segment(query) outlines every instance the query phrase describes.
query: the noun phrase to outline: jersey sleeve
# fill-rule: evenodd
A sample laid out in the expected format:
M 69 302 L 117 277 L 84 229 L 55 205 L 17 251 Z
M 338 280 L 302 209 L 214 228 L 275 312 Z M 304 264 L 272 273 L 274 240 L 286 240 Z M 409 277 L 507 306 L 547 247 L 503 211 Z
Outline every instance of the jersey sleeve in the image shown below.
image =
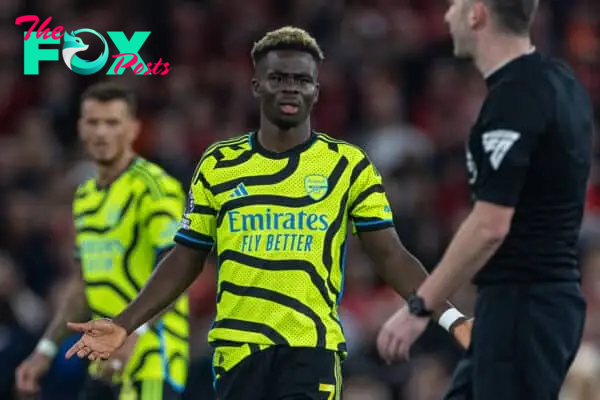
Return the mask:
M 204 177 L 203 170 L 199 167 L 194 175 L 187 198 L 185 210 L 181 222 L 180 227 L 175 236 L 175 242 L 188 247 L 200 250 L 210 251 L 216 242 L 216 222 L 217 210 L 216 203 L 210 189 L 209 184 Z
M 366 156 L 354 169 L 351 179 L 351 186 L 349 192 L 349 206 L 348 210 L 352 225 L 353 235 L 359 232 L 372 231 L 393 227 L 393 215 L 384 189 L 381 175 Z
M 481 125 L 477 127 L 477 135 L 474 139 L 480 142 L 482 153 L 477 166 L 478 174 L 474 191 L 475 199 L 500 205 L 512 207 L 516 205 L 520 196 L 521 189 L 527 176 L 532 155 L 536 148 L 541 135 L 545 130 L 549 116 L 549 109 L 546 105 L 549 96 L 540 95 L 538 91 L 530 87 L 519 86 L 515 83 L 510 83 L 498 88 L 491 94 L 482 111 Z
M 173 238 L 179 226 L 179 221 L 184 205 L 184 195 L 179 187 L 177 191 L 171 190 L 154 196 L 148 195 L 142 199 L 141 210 L 141 221 L 143 234 L 157 254 L 160 254 L 174 246 Z

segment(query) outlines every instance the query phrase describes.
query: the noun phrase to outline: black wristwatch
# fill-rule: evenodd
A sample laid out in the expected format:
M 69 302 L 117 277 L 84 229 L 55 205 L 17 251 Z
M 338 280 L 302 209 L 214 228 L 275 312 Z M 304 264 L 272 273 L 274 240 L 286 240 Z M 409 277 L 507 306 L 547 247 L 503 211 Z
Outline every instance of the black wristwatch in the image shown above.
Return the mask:
M 408 308 L 410 314 L 419 317 L 431 317 L 433 313 L 432 311 L 426 309 L 424 299 L 419 296 L 415 293 L 411 293 L 406 300 Z

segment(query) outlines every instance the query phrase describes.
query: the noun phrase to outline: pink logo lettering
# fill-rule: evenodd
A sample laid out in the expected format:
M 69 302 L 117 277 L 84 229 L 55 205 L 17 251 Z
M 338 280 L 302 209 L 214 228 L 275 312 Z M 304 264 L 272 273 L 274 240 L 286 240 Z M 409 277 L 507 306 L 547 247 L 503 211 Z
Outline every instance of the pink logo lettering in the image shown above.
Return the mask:
M 51 33 L 50 30 L 47 26 L 52 19 L 52 17 L 48 17 L 40 26 L 36 34 L 36 38 L 38 39 L 43 36 L 44 39 L 51 37 L 56 40 L 61 38 L 65 35 L 60 33 L 64 28 L 61 26 L 54 28 Z M 15 21 L 15 25 L 20 25 L 25 22 L 33 22 L 32 26 L 30 27 L 25 36 L 24 40 L 28 40 L 31 36 L 32 31 L 33 32 L 39 21 L 39 17 L 35 15 L 26 15 L 18 17 Z

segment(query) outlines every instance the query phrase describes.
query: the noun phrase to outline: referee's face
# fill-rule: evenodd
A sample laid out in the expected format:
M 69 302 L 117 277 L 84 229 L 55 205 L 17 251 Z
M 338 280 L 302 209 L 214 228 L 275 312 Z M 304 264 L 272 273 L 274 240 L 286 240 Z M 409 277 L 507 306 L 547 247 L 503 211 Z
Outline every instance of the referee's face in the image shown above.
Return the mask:
M 473 10 L 475 4 L 475 0 L 450 0 L 449 7 L 445 15 L 445 21 L 449 26 L 450 34 L 453 40 L 454 50 L 455 56 L 469 58 L 473 56 L 475 45 L 475 40 L 474 33 L 471 26 L 471 22 Z
M 81 106 L 81 115 L 78 125 L 79 134 L 87 153 L 96 163 L 107 166 L 119 161 L 122 157 L 130 151 L 137 135 L 138 125 L 136 120 L 131 113 L 129 107 L 125 101 L 116 99 L 114 100 L 102 101 L 91 99 L 85 99 Z
M 280 129 L 288 130 L 305 122 L 318 98 L 317 65 L 313 57 L 309 54 L 299 51 L 271 51 L 257 66 L 256 77 L 253 81 L 253 88 L 255 96 L 261 101 L 261 111 L 268 120 Z

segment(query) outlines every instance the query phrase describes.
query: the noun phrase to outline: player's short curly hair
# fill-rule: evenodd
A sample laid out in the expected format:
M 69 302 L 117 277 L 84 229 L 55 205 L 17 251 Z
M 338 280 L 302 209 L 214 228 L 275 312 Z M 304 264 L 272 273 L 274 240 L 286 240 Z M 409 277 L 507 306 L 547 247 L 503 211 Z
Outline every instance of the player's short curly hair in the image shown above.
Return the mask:
M 313 56 L 318 63 L 324 60 L 324 54 L 317 42 L 309 33 L 302 29 L 290 26 L 286 26 L 267 33 L 264 37 L 254 44 L 251 53 L 252 60 L 255 65 L 271 51 L 282 50 L 295 50 L 305 52 Z
M 105 81 L 103 82 L 95 83 L 87 88 L 81 97 L 81 101 L 90 100 L 95 100 L 101 102 L 106 102 L 116 100 L 123 100 L 127 105 L 131 114 L 132 115 L 136 115 L 138 106 L 138 100 L 135 92 L 127 87 L 111 81 Z

